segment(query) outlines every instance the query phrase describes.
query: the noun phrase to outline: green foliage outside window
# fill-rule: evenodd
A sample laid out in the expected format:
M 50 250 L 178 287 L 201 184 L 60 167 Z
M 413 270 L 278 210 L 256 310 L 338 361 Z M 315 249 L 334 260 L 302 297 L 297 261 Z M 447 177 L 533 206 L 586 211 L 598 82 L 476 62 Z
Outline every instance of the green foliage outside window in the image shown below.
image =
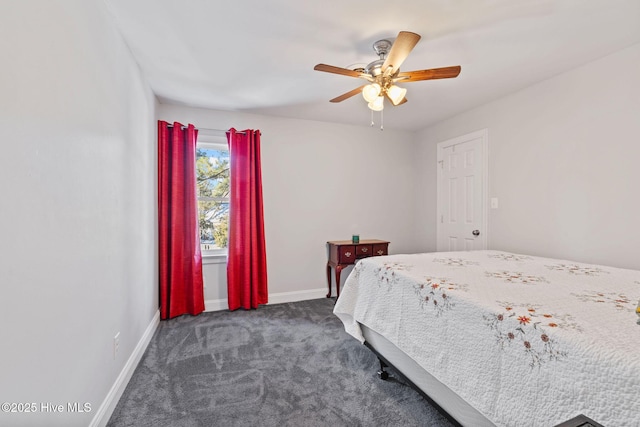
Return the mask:
M 196 151 L 196 169 L 198 193 L 200 238 L 202 250 L 212 250 L 226 248 L 228 244 L 229 202 L 229 151 L 198 147 Z

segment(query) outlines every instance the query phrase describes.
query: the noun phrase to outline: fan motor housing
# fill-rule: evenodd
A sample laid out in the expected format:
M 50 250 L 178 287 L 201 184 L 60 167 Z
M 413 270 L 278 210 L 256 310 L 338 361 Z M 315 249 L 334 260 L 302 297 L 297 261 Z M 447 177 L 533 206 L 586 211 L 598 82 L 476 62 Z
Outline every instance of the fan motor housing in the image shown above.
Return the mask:
M 369 74 L 374 77 L 376 77 L 382 73 L 382 66 L 384 62 L 384 59 L 380 59 L 370 63 L 366 66 L 365 71 Z
M 379 59 L 370 63 L 366 66 L 365 71 L 370 75 L 374 77 L 379 76 L 382 72 L 382 65 L 384 64 L 384 60 L 386 56 L 389 52 L 392 46 L 392 44 L 389 40 L 383 39 L 377 41 L 373 43 L 373 48 L 376 53 L 379 57 Z

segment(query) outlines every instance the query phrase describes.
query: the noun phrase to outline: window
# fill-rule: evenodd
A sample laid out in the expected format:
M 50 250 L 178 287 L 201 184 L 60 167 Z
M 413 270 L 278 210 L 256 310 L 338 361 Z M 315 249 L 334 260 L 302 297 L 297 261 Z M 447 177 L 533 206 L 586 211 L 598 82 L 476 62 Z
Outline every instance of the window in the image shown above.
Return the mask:
M 198 199 L 200 238 L 201 249 L 203 255 L 221 255 L 227 253 L 229 216 L 229 181 L 230 177 L 229 170 L 229 153 L 226 138 L 222 136 L 199 135 L 196 150 L 196 172 Z

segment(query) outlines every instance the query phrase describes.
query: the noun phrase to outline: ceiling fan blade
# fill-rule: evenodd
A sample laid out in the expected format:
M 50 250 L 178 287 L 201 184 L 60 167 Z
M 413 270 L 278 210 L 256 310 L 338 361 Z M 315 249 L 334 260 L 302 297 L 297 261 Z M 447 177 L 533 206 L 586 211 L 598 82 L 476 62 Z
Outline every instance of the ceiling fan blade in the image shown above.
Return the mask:
M 364 77 L 368 76 L 368 74 L 361 72 L 339 67 L 323 64 L 317 64 L 314 68 L 314 70 L 343 75 L 354 77 Z
M 401 31 L 392 46 L 382 66 L 382 70 L 386 71 L 388 67 L 392 67 L 391 74 L 397 71 L 418 42 L 420 40 L 421 36 L 415 33 L 403 31 Z
M 435 79 L 454 78 L 458 76 L 461 70 L 461 66 L 453 66 L 449 67 L 438 68 L 403 72 L 398 73 L 394 80 L 401 83 Z
M 335 103 L 337 103 L 347 99 L 362 92 L 362 90 L 364 87 L 364 85 L 339 96 L 330 100 L 330 102 Z

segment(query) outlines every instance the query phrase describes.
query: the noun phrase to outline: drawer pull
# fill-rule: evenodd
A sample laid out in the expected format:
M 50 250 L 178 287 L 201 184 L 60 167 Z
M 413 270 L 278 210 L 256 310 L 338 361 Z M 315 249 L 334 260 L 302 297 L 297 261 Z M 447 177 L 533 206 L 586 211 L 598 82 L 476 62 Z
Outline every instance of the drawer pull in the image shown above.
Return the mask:
M 384 253 L 384 251 L 382 250 L 378 250 L 377 253 L 379 255 L 383 255 Z
M 344 256 L 345 255 L 347 257 L 351 257 L 351 252 L 345 252 Z
M 360 249 L 362 250 L 361 251 L 364 253 L 368 252 L 368 248 L 364 247 Z

